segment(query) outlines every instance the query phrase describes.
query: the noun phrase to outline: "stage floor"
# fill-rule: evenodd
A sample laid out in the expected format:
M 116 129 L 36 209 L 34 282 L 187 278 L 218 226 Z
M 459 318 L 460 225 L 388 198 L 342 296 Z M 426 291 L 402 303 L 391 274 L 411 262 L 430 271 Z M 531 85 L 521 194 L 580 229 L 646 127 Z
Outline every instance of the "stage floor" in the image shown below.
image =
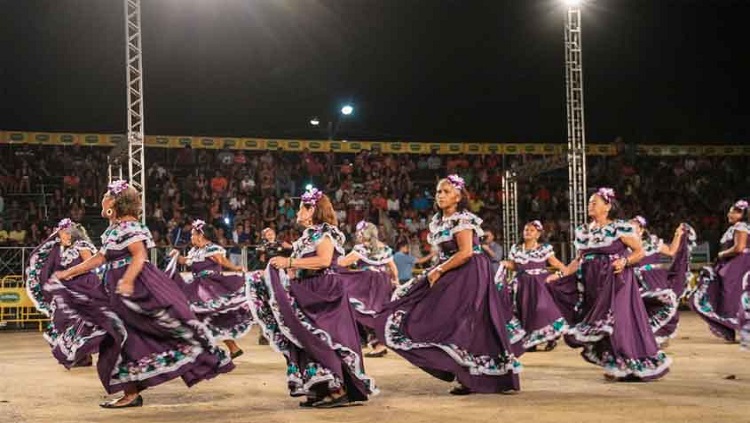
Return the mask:
M 554 352 L 525 354 L 522 359 L 525 368 L 521 376 L 522 392 L 516 396 L 482 395 L 455 397 L 448 395 L 449 385 L 432 378 L 391 352 L 387 357 L 366 361 L 367 371 L 378 383 L 382 393 L 363 405 L 334 410 L 299 409 L 298 400 L 289 397 L 285 389 L 285 368 L 282 357 L 265 346 L 258 346 L 256 331 L 241 340 L 246 354 L 238 359 L 236 371 L 188 389 L 178 380 L 144 392 L 145 406 L 139 409 L 103 410 L 96 405 L 106 397 L 93 368 L 66 371 L 54 361 L 40 333 L 34 332 L 12 333 L 0 332 L 0 422 L 101 422 L 178 423 L 197 422 L 378 422 L 461 422 L 608 422 L 750 422 L 750 353 L 740 351 L 737 344 L 727 344 L 709 334 L 707 327 L 692 313 L 683 311 L 681 330 L 666 351 L 675 360 L 671 372 L 664 380 L 651 383 L 607 383 L 598 368 L 583 361 L 575 351 L 561 345 Z M 736 380 L 725 379 L 735 374 Z

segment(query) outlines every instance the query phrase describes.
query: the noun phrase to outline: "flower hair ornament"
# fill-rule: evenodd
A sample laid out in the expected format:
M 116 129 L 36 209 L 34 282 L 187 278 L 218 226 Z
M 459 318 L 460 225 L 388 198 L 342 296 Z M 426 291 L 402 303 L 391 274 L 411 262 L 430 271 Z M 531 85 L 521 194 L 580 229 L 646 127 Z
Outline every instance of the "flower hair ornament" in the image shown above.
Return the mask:
M 204 233 L 204 227 L 206 222 L 202 220 L 198 219 L 195 219 L 192 223 L 192 229 L 202 234 Z
M 68 218 L 63 218 L 58 224 L 56 228 L 57 231 L 65 230 L 71 228 L 74 224 L 74 222 Z
M 602 187 L 597 190 L 596 194 L 602 198 L 607 204 L 610 204 L 616 198 L 614 189 L 605 187 Z
M 318 201 L 323 197 L 323 192 L 314 187 L 310 187 L 306 192 L 301 195 L 301 203 L 310 206 L 316 206 Z
M 533 227 L 539 231 L 543 231 L 543 227 L 542 223 L 538 220 L 535 220 L 531 221 L 527 224 Z
M 742 211 L 747 210 L 749 205 L 747 200 L 739 200 L 732 206 L 735 208 Z
M 359 222 L 358 222 L 355 228 L 356 231 L 358 232 L 365 229 L 367 226 L 367 222 L 363 220 Z
M 108 193 L 112 196 L 117 196 L 128 189 L 130 185 L 126 180 L 116 180 L 111 182 L 108 186 Z
M 464 189 L 465 187 L 465 181 L 463 178 L 456 174 L 452 174 L 447 176 L 447 181 L 455 188 L 460 191 Z
M 645 228 L 646 227 L 648 223 L 646 219 L 642 216 L 640 215 L 636 215 L 632 220 L 638 223 L 641 227 Z

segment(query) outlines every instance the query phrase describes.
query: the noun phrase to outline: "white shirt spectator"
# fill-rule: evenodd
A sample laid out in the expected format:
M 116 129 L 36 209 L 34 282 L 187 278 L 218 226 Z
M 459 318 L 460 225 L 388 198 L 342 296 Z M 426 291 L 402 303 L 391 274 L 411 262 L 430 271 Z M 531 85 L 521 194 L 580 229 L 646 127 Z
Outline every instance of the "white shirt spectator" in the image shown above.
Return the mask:
M 247 192 L 252 190 L 255 188 L 256 184 L 254 180 L 248 176 L 245 176 L 241 182 L 241 189 L 243 192 Z
M 400 201 L 396 198 L 392 198 L 394 199 L 388 199 L 387 202 L 387 210 L 390 211 L 396 212 L 400 211 Z
M 406 219 L 405 224 L 405 225 L 407 229 L 410 233 L 415 233 L 417 232 L 419 228 L 417 223 L 412 219 Z
M 346 220 L 347 214 L 346 210 L 342 208 L 342 209 L 337 210 L 336 213 L 337 220 L 340 222 L 345 222 Z
M 233 211 L 235 211 L 243 207 L 244 205 L 244 201 L 240 200 L 235 196 L 230 199 L 229 203 L 230 207 Z
M 359 198 L 354 198 L 349 201 L 348 206 L 348 207 L 352 208 L 356 210 L 364 210 L 365 203 L 363 199 Z
M 438 170 L 441 166 L 441 161 L 440 157 L 436 155 L 432 155 L 427 159 L 427 163 L 428 169 L 433 170 Z

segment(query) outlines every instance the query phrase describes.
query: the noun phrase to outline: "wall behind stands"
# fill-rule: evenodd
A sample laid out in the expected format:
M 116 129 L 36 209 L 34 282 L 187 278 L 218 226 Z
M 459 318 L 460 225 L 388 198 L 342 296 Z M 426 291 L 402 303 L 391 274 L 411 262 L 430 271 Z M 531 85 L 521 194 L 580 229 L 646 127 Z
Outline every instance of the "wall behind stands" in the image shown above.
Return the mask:
M 338 141 L 213 137 L 167 136 L 147 136 L 145 141 L 146 147 L 171 148 L 181 148 L 189 144 L 192 148 L 213 149 L 235 149 L 253 151 L 277 150 L 293 152 L 308 150 L 312 152 L 329 152 L 354 153 L 364 150 L 379 150 L 386 153 L 428 154 L 434 151 L 443 155 L 453 154 L 550 155 L 561 155 L 567 145 L 546 143 L 480 143 L 476 142 L 456 143 L 383 141 Z M 0 144 L 96 146 L 113 148 L 116 144 L 125 140 L 125 135 L 92 134 L 84 133 L 61 133 L 0 131 Z M 637 154 L 656 156 L 704 155 L 715 156 L 750 156 L 750 145 L 637 145 Z M 587 154 L 597 156 L 609 156 L 615 154 L 615 147 L 611 144 L 587 144 Z

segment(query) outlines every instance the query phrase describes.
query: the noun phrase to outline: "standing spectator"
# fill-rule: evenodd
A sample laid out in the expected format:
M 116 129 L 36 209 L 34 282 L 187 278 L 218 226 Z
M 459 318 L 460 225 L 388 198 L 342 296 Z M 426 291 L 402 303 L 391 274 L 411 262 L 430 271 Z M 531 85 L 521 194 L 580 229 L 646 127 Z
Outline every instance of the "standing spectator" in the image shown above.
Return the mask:
M 249 173 L 246 173 L 241 181 L 240 186 L 241 191 L 246 194 L 250 194 L 251 193 L 255 190 L 256 184 L 256 183 L 252 177 Z
M 393 191 L 391 192 L 389 197 L 387 201 L 387 206 L 388 216 L 392 219 L 400 219 L 400 202 L 398 198 Z
M 438 171 L 440 168 L 442 163 L 440 157 L 433 151 L 429 158 L 427 160 L 427 168 L 432 171 Z
M 226 191 L 228 186 L 228 182 L 226 178 L 222 175 L 220 171 L 216 171 L 215 175 L 211 181 L 211 187 L 213 192 L 218 195 L 222 196 Z
M 393 259 L 397 269 L 399 283 L 403 284 L 413 278 L 413 268 L 415 264 L 421 264 L 426 262 L 433 258 L 431 254 L 418 259 L 415 257 L 409 254 L 409 244 L 405 241 L 401 241 L 397 246 L 397 252 L 394 254 Z
M 484 236 L 482 240 L 482 249 L 484 254 L 490 259 L 492 267 L 492 275 L 494 276 L 498 271 L 500 262 L 504 259 L 502 246 L 498 244 L 495 240 L 494 232 L 490 230 L 486 230 Z
M 237 224 L 232 234 L 232 246 L 229 251 L 230 260 L 235 266 L 239 266 L 243 267 L 246 265 L 242 263 L 241 257 L 242 259 L 242 248 L 248 246 L 250 239 L 249 234 L 245 232 L 243 224 Z

